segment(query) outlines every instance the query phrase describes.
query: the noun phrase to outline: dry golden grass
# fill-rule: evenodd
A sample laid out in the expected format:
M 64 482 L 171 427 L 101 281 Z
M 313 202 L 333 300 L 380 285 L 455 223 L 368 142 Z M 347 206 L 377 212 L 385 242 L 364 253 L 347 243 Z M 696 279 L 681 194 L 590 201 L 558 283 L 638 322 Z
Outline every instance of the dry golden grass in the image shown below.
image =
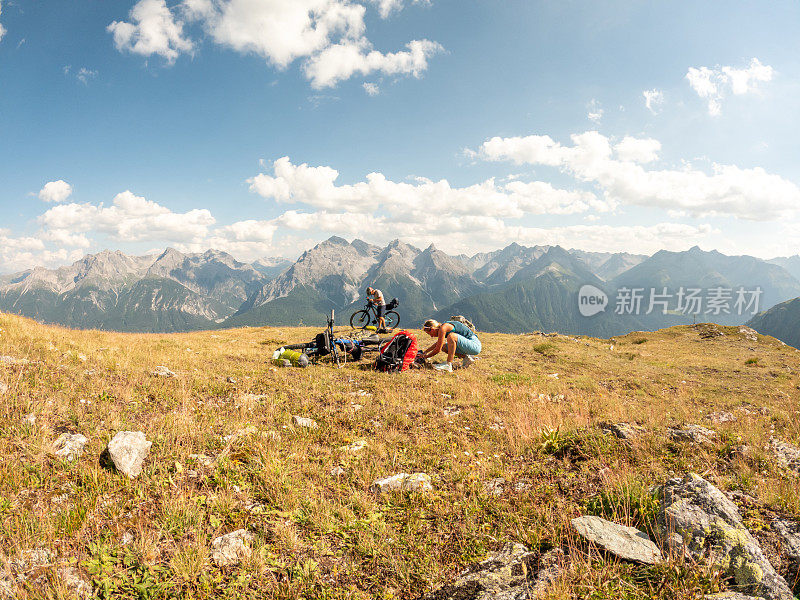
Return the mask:
M 32 361 L 28 365 L 0 364 L 0 381 L 9 387 L 0 401 L 0 561 L 39 547 L 54 552 L 56 564 L 30 576 L 15 592 L 20 598 L 62 597 L 67 593 L 58 576 L 60 566 L 75 565 L 105 598 L 416 598 L 442 583 L 466 565 L 511 540 L 539 550 L 562 545 L 572 557 L 572 567 L 551 592 L 555 598 L 691 598 L 720 586 L 719 578 L 710 570 L 677 564 L 646 568 L 622 563 L 589 551 L 570 532 L 568 519 L 588 511 L 644 528 L 652 523 L 652 486 L 686 470 L 699 472 L 723 489 L 742 489 L 776 512 L 800 516 L 800 492 L 765 448 L 771 435 L 797 444 L 800 353 L 768 337 L 751 343 L 735 328 L 721 328 L 725 336 L 703 340 L 692 326 L 628 335 L 610 341 L 562 336 L 481 334 L 484 358 L 469 369 L 446 375 L 427 370 L 388 375 L 347 364 L 342 370 L 325 363 L 303 370 L 276 368 L 268 360 L 277 345 L 309 340 L 319 328 L 260 328 L 165 335 L 138 335 L 61 329 L 0 313 L 0 354 Z M 111 437 L 120 430 L 142 430 L 153 445 L 141 477 L 131 480 L 111 469 L 101 455 Z M 211 540 L 241 527 L 256 534 L 253 556 L 238 567 L 221 569 L 211 562 Z M 432 477 L 435 489 L 431 495 L 374 496 L 368 488 L 377 477 L 423 471 Z M 664 428 L 692 422 L 716 429 L 720 440 L 706 447 L 670 442 Z M 91 439 L 83 456 L 70 464 L 52 456 L 52 442 L 65 430 Z M 601 432 L 600 422 L 639 422 L 647 431 L 631 445 Z M 291 415 L 313 416 L 321 427 L 311 432 L 293 428 Z M 713 425 L 707 415 L 721 410 L 735 413 L 737 421 Z M 167 365 L 178 377 L 166 380 L 149 375 L 156 365 Z M 492 496 L 483 486 L 494 478 L 505 478 L 502 495 Z M 218 457 L 211 468 L 194 462 L 191 453 Z M 355 441 L 366 440 L 367 448 L 354 455 L 343 448 Z M 740 443 L 751 447 L 747 458 L 729 452 Z M 250 427 L 254 432 L 226 442 L 222 438 Z M 462 413 L 447 417 L 444 407 L 457 407 Z M 346 469 L 340 477 L 330 475 L 337 465 Z

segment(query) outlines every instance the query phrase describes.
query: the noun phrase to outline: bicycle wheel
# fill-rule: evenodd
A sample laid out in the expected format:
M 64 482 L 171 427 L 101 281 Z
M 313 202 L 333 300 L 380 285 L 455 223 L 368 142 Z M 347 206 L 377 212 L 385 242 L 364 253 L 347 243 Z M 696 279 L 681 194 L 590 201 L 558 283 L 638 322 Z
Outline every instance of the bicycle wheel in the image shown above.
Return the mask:
M 283 348 L 287 350 L 304 350 L 312 344 L 304 343 L 302 344 L 296 344 L 284 345 Z
M 366 310 L 362 310 L 356 312 L 352 314 L 350 320 L 350 324 L 351 328 L 358 329 L 362 329 L 370 324 L 370 313 Z
M 394 311 L 388 311 L 384 316 L 386 327 L 387 330 L 391 330 L 399 326 L 399 314 Z

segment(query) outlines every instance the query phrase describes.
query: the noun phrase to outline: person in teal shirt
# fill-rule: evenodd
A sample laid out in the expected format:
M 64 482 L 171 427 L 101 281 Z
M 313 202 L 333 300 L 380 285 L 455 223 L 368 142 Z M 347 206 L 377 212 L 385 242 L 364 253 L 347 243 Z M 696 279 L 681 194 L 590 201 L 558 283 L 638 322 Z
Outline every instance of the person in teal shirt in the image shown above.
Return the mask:
M 457 357 L 462 359 L 462 367 L 466 368 L 472 364 L 482 348 L 481 342 L 475 332 L 464 324 L 458 321 L 448 321 L 442 324 L 433 319 L 429 319 L 423 324 L 423 329 L 429 336 L 436 338 L 436 342 L 423 352 L 425 359 L 430 358 L 443 351 L 447 352 L 447 362 L 434 365 L 435 369 L 449 372 L 453 371 L 453 360 Z

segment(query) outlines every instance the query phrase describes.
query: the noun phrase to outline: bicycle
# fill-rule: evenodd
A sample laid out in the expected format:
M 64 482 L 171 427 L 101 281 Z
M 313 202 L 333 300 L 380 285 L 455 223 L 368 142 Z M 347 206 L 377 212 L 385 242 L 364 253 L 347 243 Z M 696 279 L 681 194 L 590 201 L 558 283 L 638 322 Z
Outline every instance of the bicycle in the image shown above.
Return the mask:
M 346 352 L 344 347 L 338 348 L 342 344 L 342 340 L 337 340 L 333 332 L 335 316 L 335 312 L 332 308 L 330 316 L 327 320 L 327 325 L 326 330 L 322 333 L 318 334 L 312 342 L 307 343 L 287 345 L 283 347 L 288 350 L 302 350 L 314 363 L 320 358 L 326 356 L 331 355 L 333 361 L 340 369 L 346 361 Z
M 354 329 L 364 329 L 370 325 L 377 325 L 378 321 L 377 316 L 377 311 L 375 305 L 369 301 L 367 301 L 365 308 L 352 314 L 350 318 L 350 326 Z M 383 314 L 386 330 L 392 330 L 398 326 L 400 317 L 398 313 L 393 310 L 389 310 Z

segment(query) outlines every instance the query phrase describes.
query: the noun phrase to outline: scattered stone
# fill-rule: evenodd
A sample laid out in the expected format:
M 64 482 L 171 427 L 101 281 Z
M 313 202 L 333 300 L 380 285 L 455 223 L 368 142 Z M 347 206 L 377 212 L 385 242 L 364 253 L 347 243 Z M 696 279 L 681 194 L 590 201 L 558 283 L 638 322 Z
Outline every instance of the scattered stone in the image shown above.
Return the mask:
M 224 443 L 233 443 L 241 439 L 251 436 L 255 435 L 259 432 L 256 427 L 251 425 L 237 431 L 222 438 Z
M 238 398 L 239 402 L 246 403 L 255 403 L 265 401 L 270 399 L 270 396 L 265 394 L 255 394 L 247 393 L 245 394 L 241 394 Z
M 796 522 L 786 519 L 776 519 L 772 522 L 771 527 L 779 536 L 782 555 L 791 561 L 796 563 L 800 563 L 800 525 Z
M 35 425 L 36 421 L 36 416 L 34 413 L 30 413 L 23 418 L 23 424 L 31 426 L 31 427 Z
M 64 433 L 54 442 L 53 447 L 54 454 L 58 457 L 70 462 L 79 458 L 82 454 L 85 447 L 89 440 L 84 436 L 80 434 L 72 434 Z
M 330 471 L 330 475 L 333 477 L 339 478 L 345 475 L 346 474 L 346 470 L 342 467 L 341 466 L 337 466 Z
M 749 327 L 745 326 L 739 326 L 739 332 L 749 341 L 754 342 L 758 342 L 758 335 L 757 331 Z
M 350 396 L 359 397 L 371 397 L 373 394 L 362 389 L 360 389 L 349 393 Z
M 603 431 L 610 433 L 619 439 L 626 440 L 632 440 L 637 438 L 645 429 L 639 425 L 622 422 L 620 423 L 608 423 L 603 426 Z
M 150 374 L 155 377 L 171 378 L 176 377 L 175 373 L 165 366 L 156 366 L 154 370 Z
M 359 440 L 352 443 L 348 446 L 344 446 L 340 448 L 340 450 L 354 454 L 359 452 L 367 447 L 367 443 L 363 440 Z
M 10 564 L 13 573 L 23 580 L 25 579 L 27 573 L 35 569 L 46 567 L 51 565 L 53 560 L 53 555 L 49 550 L 42 548 L 37 549 L 26 550 L 11 559 Z
M 501 422 L 495 422 L 490 425 L 489 424 L 489 429 L 493 430 L 494 431 L 500 431 L 505 429 L 505 425 Z
M 5 395 L 8 391 L 8 385 L 2 382 L 0 382 L 0 395 Z
M 238 564 L 241 560 L 249 558 L 252 552 L 250 545 L 254 538 L 253 534 L 244 529 L 240 529 L 216 538 L 212 542 L 212 560 L 219 566 L 224 567 Z
M 552 373 L 547 375 L 548 378 L 559 380 L 559 374 L 557 373 Z
M 80 598 L 91 598 L 93 595 L 93 588 L 91 584 L 82 578 L 79 571 L 73 567 L 66 567 L 60 570 L 60 575 L 65 588 L 75 597 Z
M 13 357 L 5 355 L 0 355 L 0 364 L 4 364 L 12 366 L 21 366 L 30 364 L 29 360 L 24 358 L 20 359 Z
M 658 547 L 649 538 L 647 534 L 635 528 L 611 522 L 596 516 L 583 516 L 571 520 L 572 528 L 580 535 L 589 541 L 596 544 L 611 553 L 625 560 L 648 564 L 656 564 L 662 560 L 662 556 Z
M 729 412 L 725 411 L 718 411 L 720 412 L 715 412 L 708 415 L 708 419 L 713 423 L 718 424 L 730 422 L 735 422 L 738 420 L 736 416 Z
M 686 441 L 698 444 L 704 444 L 711 443 L 717 436 L 716 432 L 695 424 L 691 424 L 680 428 L 668 428 L 668 432 L 671 438 L 675 441 Z
M 536 600 L 544 597 L 549 586 L 560 576 L 564 559 L 563 552 L 559 549 L 553 549 L 541 556 L 537 562 L 534 556 L 524 545 L 516 543 L 506 543 L 499 552 L 489 555 L 484 561 L 475 564 L 463 572 L 452 582 L 443 586 L 425 597 L 425 600 Z
M 770 438 L 770 444 L 773 452 L 776 456 L 780 464 L 787 469 L 792 471 L 796 474 L 800 475 L 800 448 L 791 444 L 779 440 L 775 438 Z
M 761 598 L 742 594 L 738 592 L 729 591 L 723 592 L 704 596 L 704 600 L 764 600 Z
M 503 478 L 496 478 L 484 483 L 483 489 L 488 495 L 497 497 L 503 494 L 505 482 L 507 481 Z
M 317 422 L 313 419 L 296 415 L 295 414 L 292 418 L 294 426 L 309 429 L 316 429 L 319 427 Z
M 444 416 L 449 417 L 455 416 L 461 413 L 463 411 L 459 408 L 454 406 L 448 406 L 444 408 Z
M 245 508 L 249 513 L 257 515 L 263 514 L 267 511 L 267 507 L 264 504 L 254 501 L 246 505 Z
M 126 531 L 122 536 L 120 539 L 120 543 L 123 545 L 127 545 L 131 544 L 134 540 L 134 536 L 132 532 L 128 531 Z
M 144 432 L 121 431 L 114 436 L 108 446 L 108 451 L 111 459 L 117 469 L 130 478 L 134 478 L 141 474 L 143 463 L 149 452 L 153 442 L 147 441 Z
M 227 377 L 226 379 L 226 383 L 235 384 L 237 383 L 237 380 L 235 378 L 231 377 Z
M 725 335 L 715 324 L 709 323 L 703 323 L 692 326 L 699 331 L 699 335 L 701 339 L 712 339 L 717 337 L 721 337 Z
M 759 544 L 741 522 L 737 507 L 718 489 L 698 475 L 690 474 L 682 479 L 678 478 L 668 480 L 661 489 L 662 505 L 658 516 L 662 534 L 672 548 L 696 560 L 709 555 L 714 565 L 723 570 L 727 576 L 733 578 L 736 588 L 744 593 L 754 594 L 770 600 L 793 600 L 793 595 L 785 580 L 778 574 L 764 555 Z
M 209 468 L 213 467 L 215 462 L 215 458 L 204 454 L 190 454 L 189 459 L 193 460 L 199 464 L 204 467 Z
M 424 473 L 417 473 L 411 474 L 401 473 L 399 474 L 381 479 L 375 480 L 370 487 L 370 491 L 374 493 L 382 493 L 404 491 L 426 493 L 432 491 L 433 487 L 430 477 Z
M 531 480 L 527 479 L 521 479 L 515 482 L 513 486 L 513 490 L 518 493 L 524 492 L 532 488 L 533 484 Z

